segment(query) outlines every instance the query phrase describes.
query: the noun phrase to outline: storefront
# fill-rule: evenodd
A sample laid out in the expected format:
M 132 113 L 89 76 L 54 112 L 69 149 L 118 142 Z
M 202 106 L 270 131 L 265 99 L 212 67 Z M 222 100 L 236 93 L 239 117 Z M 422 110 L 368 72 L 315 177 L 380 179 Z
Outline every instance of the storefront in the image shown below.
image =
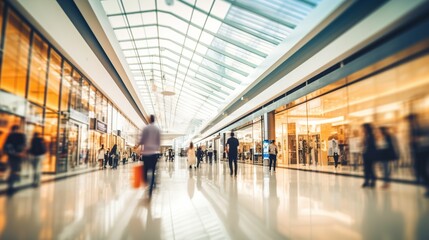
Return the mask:
M 0 24 L 1 28 L 0 44 L 2 48 L 0 55 L 0 117 L 0 148 L 2 147 L 12 125 L 19 125 L 27 137 L 28 146 L 35 131 L 41 133 L 45 141 L 48 150 L 42 168 L 43 173 L 60 173 L 72 170 L 96 166 L 95 154 L 102 144 L 107 145 L 111 141 L 117 143 L 124 149 L 125 141 L 121 134 L 122 129 L 130 129 L 137 132 L 138 128 L 121 113 L 107 97 L 85 76 L 75 67 L 31 25 L 10 6 L 8 2 L 0 1 Z M 1 161 L 7 161 L 6 156 L 1 156 Z M 94 124 L 90 126 L 91 118 Z M 112 135 L 110 140 L 108 134 Z
M 370 123 L 374 126 L 376 139 L 380 139 L 379 127 L 387 127 L 389 131 L 397 140 L 397 146 L 400 158 L 395 167 L 395 173 L 406 172 L 410 176 L 412 172 L 412 163 L 409 146 L 409 123 L 406 117 L 412 114 L 417 115 L 421 124 L 429 121 L 429 67 L 428 42 L 423 42 L 403 52 L 398 53 L 393 57 L 355 73 L 345 78 L 294 101 L 276 110 L 275 122 L 276 130 L 276 143 L 279 149 L 278 162 L 279 166 L 314 167 L 319 166 L 325 169 L 334 169 L 334 154 L 338 154 L 339 167 L 346 171 L 362 171 L 362 160 L 361 153 L 365 143 L 361 142 L 362 134 L 361 127 L 363 123 Z M 427 52 L 414 57 L 409 57 L 410 53 L 418 51 Z M 408 56 L 408 60 L 396 65 L 394 61 Z M 385 69 L 374 74 L 377 69 L 382 67 Z

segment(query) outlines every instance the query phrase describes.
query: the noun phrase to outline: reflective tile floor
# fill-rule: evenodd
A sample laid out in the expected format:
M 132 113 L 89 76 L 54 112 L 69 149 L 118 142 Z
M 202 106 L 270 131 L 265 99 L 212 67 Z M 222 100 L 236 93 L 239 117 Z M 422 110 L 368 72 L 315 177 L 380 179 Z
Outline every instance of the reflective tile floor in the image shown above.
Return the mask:
M 84 174 L 59 181 L 44 184 L 38 189 L 25 189 L 8 198 L 4 195 L 0 196 L 0 239 L 259 239 L 429 239 L 429 200 L 423 197 L 423 189 L 417 186 L 402 184 L 392 184 L 390 189 L 361 189 L 362 179 L 293 170 L 277 169 L 277 173 L 270 173 L 261 166 L 239 165 L 239 172 L 236 178 L 230 176 L 228 167 L 224 162 L 211 165 L 204 163 L 200 169 L 188 170 L 185 159 L 179 159 L 175 162 L 159 162 L 157 187 L 150 202 L 143 189 L 131 189 L 132 164 L 122 166 L 117 170 L 108 169 Z

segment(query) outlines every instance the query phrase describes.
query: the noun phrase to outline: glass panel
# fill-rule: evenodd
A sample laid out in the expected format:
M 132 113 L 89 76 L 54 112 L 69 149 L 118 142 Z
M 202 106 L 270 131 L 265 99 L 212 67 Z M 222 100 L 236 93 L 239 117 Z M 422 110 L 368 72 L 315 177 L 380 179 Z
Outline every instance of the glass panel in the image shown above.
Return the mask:
M 81 93 L 82 89 L 81 82 L 82 80 L 80 74 L 75 70 L 73 71 L 72 82 L 72 91 L 70 99 L 70 108 L 77 110 L 78 110 L 78 107 L 81 101 Z
M 64 62 L 63 76 L 62 85 L 61 107 L 61 111 L 68 111 L 69 100 L 72 83 L 72 79 L 71 72 L 72 74 L 72 69 L 71 65 L 67 62 Z
M 91 118 L 95 118 L 96 116 L 96 111 L 99 109 L 96 109 L 96 90 L 94 86 L 90 86 L 89 101 L 89 108 L 88 106 L 89 113 L 89 117 Z
M 48 44 L 42 40 L 39 35 L 35 34 L 33 38 L 32 55 L 31 61 L 30 76 L 29 88 L 28 97 L 29 100 L 40 105 L 44 105 L 46 81 L 47 58 L 48 54 Z
M 2 66 L 0 88 L 4 90 L 23 97 L 25 96 L 27 78 L 28 56 L 29 52 L 30 30 L 29 26 L 24 23 L 13 11 L 9 11 L 8 21 L 6 27 L 6 32 Z
M 57 131 L 58 125 L 58 113 L 51 111 L 47 108 L 45 115 L 45 126 L 44 135 L 48 149 L 46 156 L 46 160 L 44 161 L 43 162 L 43 170 L 46 171 L 50 172 L 54 172 L 55 170 L 57 155 L 57 147 L 58 135 Z
M 87 79 L 83 78 L 82 83 L 82 97 L 80 103 L 81 104 L 79 110 L 80 111 L 84 113 L 88 113 L 88 109 L 89 95 L 89 81 L 88 83 Z
M 47 99 L 46 106 L 56 111 L 58 111 L 59 99 L 59 93 L 61 78 L 61 56 L 56 52 L 52 49 L 51 50 L 50 60 L 49 75 L 47 93 Z

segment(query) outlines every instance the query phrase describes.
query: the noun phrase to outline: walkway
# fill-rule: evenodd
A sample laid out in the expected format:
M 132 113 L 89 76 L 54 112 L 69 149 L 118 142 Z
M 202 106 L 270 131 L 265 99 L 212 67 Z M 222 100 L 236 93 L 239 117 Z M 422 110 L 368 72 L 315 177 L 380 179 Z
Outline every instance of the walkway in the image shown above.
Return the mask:
M 422 197 L 423 188 L 407 184 L 393 184 L 389 190 L 375 189 L 360 189 L 362 179 L 325 174 L 284 169 L 279 169 L 272 175 L 260 166 L 241 164 L 237 178 L 230 177 L 228 166 L 224 163 L 210 165 L 204 163 L 201 169 L 188 170 L 185 158 L 173 163 L 159 162 L 159 183 L 151 201 L 148 201 L 142 189 L 135 190 L 131 188 L 130 183 L 132 164 L 126 165 L 117 170 L 108 169 L 84 174 L 59 181 L 42 184 L 41 189 L 24 189 L 8 199 L 5 195 L 0 195 L 0 239 L 188 239 L 368 239 L 429 239 L 429 200 Z

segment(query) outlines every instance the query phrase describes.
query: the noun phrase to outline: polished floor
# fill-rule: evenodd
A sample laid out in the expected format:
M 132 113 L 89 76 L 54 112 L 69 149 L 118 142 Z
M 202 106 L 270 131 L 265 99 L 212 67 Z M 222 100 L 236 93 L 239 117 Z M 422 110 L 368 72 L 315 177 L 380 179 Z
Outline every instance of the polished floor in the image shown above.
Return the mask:
M 265 167 L 240 164 L 237 178 L 230 176 L 228 166 L 223 162 L 211 165 L 203 164 L 201 168 L 188 170 L 185 159 L 179 159 L 175 162 L 167 162 L 161 161 L 159 165 L 157 187 L 150 202 L 144 189 L 133 189 L 130 182 L 133 164 L 122 166 L 117 170 L 108 169 L 84 174 L 59 181 L 44 184 L 38 189 L 25 189 L 8 198 L 4 195 L 0 196 L 0 239 L 429 239 L 429 199 L 423 197 L 423 189 L 417 186 L 402 184 L 392 184 L 390 189 L 364 189 L 360 188 L 363 179 L 310 172 L 282 169 L 277 169 L 277 173 L 269 173 Z

